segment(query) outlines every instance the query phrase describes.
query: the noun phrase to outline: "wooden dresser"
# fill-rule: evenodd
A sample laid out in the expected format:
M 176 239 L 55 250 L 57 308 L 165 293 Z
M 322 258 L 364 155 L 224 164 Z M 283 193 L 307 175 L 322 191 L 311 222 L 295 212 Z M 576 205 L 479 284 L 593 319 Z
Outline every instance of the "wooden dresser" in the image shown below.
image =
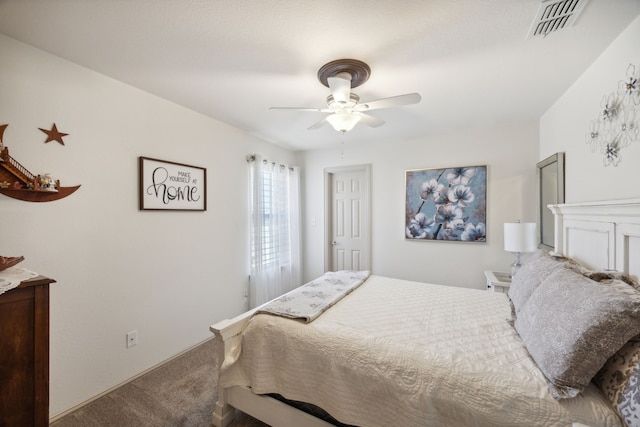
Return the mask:
M 48 426 L 49 422 L 49 285 L 56 281 L 40 275 L 32 279 L 23 281 L 19 286 L 0 295 L 0 427 Z

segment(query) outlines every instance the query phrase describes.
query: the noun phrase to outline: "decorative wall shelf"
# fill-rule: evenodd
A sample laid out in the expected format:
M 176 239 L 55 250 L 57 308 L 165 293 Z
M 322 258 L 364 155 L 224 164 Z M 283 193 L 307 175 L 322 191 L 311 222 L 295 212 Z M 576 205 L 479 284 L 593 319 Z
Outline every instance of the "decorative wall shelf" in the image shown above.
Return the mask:
M 68 196 L 77 190 L 81 185 L 70 187 L 59 187 L 57 191 L 43 191 L 24 189 L 0 188 L 0 193 L 12 198 L 25 201 L 34 202 L 47 202 L 61 199 Z
M 9 149 L 3 143 L 3 135 L 8 125 L 0 125 L 0 194 L 19 200 L 33 202 L 48 202 L 58 200 L 66 197 L 75 192 L 81 186 L 62 187 L 59 180 L 54 180 L 50 174 L 40 175 L 35 175 L 28 170 L 9 154 Z M 50 139 L 46 141 L 57 140 L 63 145 L 61 137 L 67 135 L 58 132 L 54 123 L 51 131 L 40 129 L 49 135 Z M 53 138 L 51 133 L 55 131 L 56 133 Z

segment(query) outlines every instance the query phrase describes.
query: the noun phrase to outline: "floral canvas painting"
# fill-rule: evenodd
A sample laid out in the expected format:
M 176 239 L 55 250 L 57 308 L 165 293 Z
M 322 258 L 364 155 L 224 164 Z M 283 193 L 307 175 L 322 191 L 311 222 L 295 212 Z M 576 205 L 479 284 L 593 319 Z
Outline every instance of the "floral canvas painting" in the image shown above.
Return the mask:
M 440 169 L 406 170 L 406 206 L 405 235 L 406 239 L 419 240 L 439 240 L 477 242 L 486 242 L 486 206 L 487 170 L 486 166 L 472 166 Z

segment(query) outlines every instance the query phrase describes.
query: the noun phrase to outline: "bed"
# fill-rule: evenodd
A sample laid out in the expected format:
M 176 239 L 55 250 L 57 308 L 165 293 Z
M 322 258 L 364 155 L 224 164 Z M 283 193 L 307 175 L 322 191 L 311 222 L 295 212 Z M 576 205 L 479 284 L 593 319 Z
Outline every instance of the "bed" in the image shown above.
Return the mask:
M 213 423 L 220 427 L 230 424 L 237 408 L 273 426 L 330 426 L 335 424 L 365 426 L 565 426 L 572 425 L 605 426 L 640 425 L 638 401 L 640 373 L 640 291 L 635 288 L 640 272 L 640 199 L 550 206 L 555 218 L 555 253 L 536 252 L 514 279 L 508 294 L 406 281 L 358 272 L 332 272 L 260 308 L 211 326 L 219 345 L 220 377 Z M 305 312 L 305 297 L 320 287 L 328 302 Z M 291 402 L 304 402 L 321 409 L 319 417 Z M 327 295 L 323 287 L 335 282 L 342 286 L 336 295 Z

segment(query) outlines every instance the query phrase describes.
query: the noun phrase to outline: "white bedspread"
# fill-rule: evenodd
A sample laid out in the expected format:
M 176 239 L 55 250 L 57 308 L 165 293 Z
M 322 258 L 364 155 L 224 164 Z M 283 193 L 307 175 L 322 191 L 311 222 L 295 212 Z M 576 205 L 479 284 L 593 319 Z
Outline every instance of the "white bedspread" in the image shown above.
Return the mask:
M 370 427 L 381 426 L 436 426 L 440 427 L 481 426 L 570 426 L 573 421 L 593 426 L 621 426 L 617 416 L 593 385 L 576 398 L 558 402 L 549 395 L 544 377 L 530 358 L 518 335 L 507 320 L 510 310 L 505 294 L 428 284 L 371 276 L 366 282 L 310 324 L 267 314 L 254 315 L 244 333 L 242 347 L 227 357 L 220 377 L 221 385 L 249 385 L 255 393 L 279 393 L 287 398 L 317 404 L 343 423 Z

